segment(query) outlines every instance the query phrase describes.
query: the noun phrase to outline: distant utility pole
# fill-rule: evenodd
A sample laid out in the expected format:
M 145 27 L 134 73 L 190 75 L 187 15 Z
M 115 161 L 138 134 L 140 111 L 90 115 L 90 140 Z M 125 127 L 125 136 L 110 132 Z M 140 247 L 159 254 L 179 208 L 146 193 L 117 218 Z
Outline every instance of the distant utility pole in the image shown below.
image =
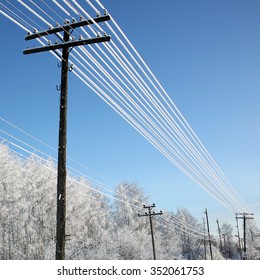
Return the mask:
M 203 232 L 204 240 L 203 238 L 204 244 L 204 254 L 205 260 L 207 260 L 206 245 L 206 233 L 205 235 L 206 231 L 205 219 L 203 217 Z
M 68 72 L 71 67 L 69 64 L 69 54 L 74 47 L 79 46 L 104 42 L 110 40 L 110 36 L 105 35 L 93 38 L 74 40 L 76 39 L 71 37 L 71 33 L 77 28 L 109 20 L 111 16 L 107 15 L 97 17 L 92 20 L 86 20 L 81 18 L 80 21 L 72 20 L 72 22 L 65 20 L 64 25 L 52 28 L 39 32 L 35 31 L 35 32 L 25 37 L 25 40 L 30 40 L 54 34 L 62 41 L 59 43 L 51 44 L 50 40 L 48 45 L 24 50 L 23 53 L 28 54 L 50 51 L 54 51 L 61 59 L 61 69 L 60 102 L 59 136 L 58 147 L 58 163 L 57 186 L 57 213 L 56 236 L 56 259 L 61 260 L 65 259 L 65 244 L 66 204 L 66 157 L 67 135 L 67 106 L 68 84 Z M 56 50 L 61 48 L 62 52 L 62 57 Z M 59 32 L 64 32 L 62 37 Z
M 156 260 L 156 255 L 155 246 L 154 237 L 153 228 L 152 217 L 156 215 L 161 215 L 163 214 L 162 211 L 158 212 L 159 213 L 152 212 L 152 208 L 156 207 L 155 206 L 155 204 L 154 204 L 150 206 L 143 205 L 144 210 L 145 209 L 148 209 L 148 214 L 146 211 L 145 214 L 138 214 L 139 217 L 149 217 L 150 225 L 151 234 L 152 240 L 153 256 L 154 260 Z
M 219 236 L 220 246 L 220 252 L 222 253 L 223 250 L 222 243 L 221 233 L 220 230 L 218 218 L 216 221 L 218 229 Z
M 242 212 L 244 213 L 236 213 L 236 218 L 239 219 L 243 219 L 243 228 L 244 234 L 243 238 L 244 246 L 243 245 L 244 254 L 243 259 L 247 259 L 247 255 L 246 254 L 247 250 L 246 243 L 246 220 L 249 219 L 254 219 L 253 217 L 249 217 L 255 215 L 252 213 L 248 213 Z
M 225 234 L 222 234 L 224 242 L 224 246 L 225 258 L 225 259 L 229 258 L 227 256 L 227 251 L 226 238 L 227 234 L 223 233 Z
M 210 233 L 209 225 L 208 214 L 207 209 L 205 209 L 205 212 L 204 212 L 206 216 L 207 228 L 208 232 L 208 236 L 209 244 L 210 252 L 211 260 L 213 260 L 212 247 Z
M 238 243 L 240 256 L 241 261 L 243 257 L 242 256 L 242 252 L 241 241 L 239 228 L 238 223 L 238 219 L 237 214 L 235 214 L 236 216 L 236 223 L 237 231 Z

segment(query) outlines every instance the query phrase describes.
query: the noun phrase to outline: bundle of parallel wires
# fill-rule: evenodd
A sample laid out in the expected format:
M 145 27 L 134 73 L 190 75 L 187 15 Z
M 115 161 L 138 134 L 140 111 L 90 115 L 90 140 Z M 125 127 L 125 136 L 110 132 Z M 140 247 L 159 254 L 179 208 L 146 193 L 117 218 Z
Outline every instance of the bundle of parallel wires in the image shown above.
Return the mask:
M 92 20 L 94 24 L 79 28 L 70 35 L 71 42 L 77 37 L 86 39 L 109 34 L 112 40 L 107 42 L 74 48 L 70 55 L 70 65 L 73 65 L 73 73 L 127 122 L 179 169 L 199 186 L 227 208 L 233 212 L 251 212 L 248 208 L 207 150 L 170 97 L 116 21 L 99 0 L 78 1 L 74 0 L 53 1 L 16 1 L 0 0 L 0 13 L 29 34 L 63 25 L 65 18 L 67 23 L 83 20 Z M 37 39 L 40 45 L 45 46 L 56 43 L 62 38 L 62 34 L 52 34 Z M 110 20 L 100 24 L 94 22 L 94 17 L 110 14 Z M 60 50 L 49 51 L 56 59 L 61 60 L 62 54 Z

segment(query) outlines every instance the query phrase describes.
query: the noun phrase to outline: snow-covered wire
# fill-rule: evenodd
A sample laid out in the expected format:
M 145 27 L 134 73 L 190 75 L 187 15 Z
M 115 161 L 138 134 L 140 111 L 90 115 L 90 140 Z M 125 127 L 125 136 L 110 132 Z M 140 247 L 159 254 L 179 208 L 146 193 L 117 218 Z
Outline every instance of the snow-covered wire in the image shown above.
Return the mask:
M 107 22 L 106 25 L 122 48 L 122 52 L 113 40 L 111 45 L 103 43 L 104 49 L 98 46 L 97 51 L 108 54 L 113 60 L 121 77 L 131 86 L 129 88 L 121 79 L 115 80 L 114 71 L 109 75 L 107 65 L 103 64 L 107 70 L 97 74 L 95 68 L 91 67 L 92 71 L 87 70 L 84 64 L 88 65 L 89 58 L 93 63 L 95 58 L 88 53 L 84 47 L 79 49 L 84 52 L 82 56 L 77 50 L 72 58 L 78 62 L 74 74 L 92 89 L 142 135 L 189 177 L 206 191 L 227 207 L 235 211 L 248 209 L 236 192 L 234 188 L 228 181 L 220 169 L 209 154 L 187 122 L 147 65 L 113 18 L 111 17 L 114 28 Z M 83 7 L 73 0 L 73 4 L 68 1 L 63 1 L 72 12 L 78 15 L 86 14 L 91 20 L 90 15 L 85 11 Z M 50 23 L 22 1 L 17 1 L 31 12 L 39 19 L 50 27 Z M 95 24 L 87 27 L 95 34 L 97 29 L 103 30 L 99 25 Z M 103 84 L 104 81 L 111 90 L 107 91 Z M 61 5 L 57 5 L 57 1 L 51 1 L 58 7 L 61 9 Z M 63 12 L 72 15 L 64 7 Z M 96 1 L 103 10 L 104 6 L 98 1 Z M 89 6 L 97 12 L 94 5 Z M 128 58 L 122 53 L 126 52 Z M 85 1 L 90 5 L 91 1 Z M 100 55 L 96 58 L 100 60 Z M 97 54 L 95 50 L 93 55 Z
M 24 154 L 32 156 L 37 159 L 44 163 L 47 163 L 51 160 L 51 161 L 56 162 L 56 160 L 49 155 L 43 152 L 29 144 L 14 136 L 7 132 L 0 130 L 0 132 L 12 139 L 20 143 L 19 145 L 7 138 L 0 136 L 0 137 L 5 144 L 9 144 L 15 148 L 13 149 L 9 147 L 11 151 L 26 159 L 29 157 Z M 103 184 L 94 180 L 85 174 L 82 173 L 75 169 L 68 166 L 70 172 L 70 176 L 68 176 L 68 181 L 73 182 L 77 184 L 91 189 L 109 198 L 111 198 L 128 205 L 138 210 L 140 208 L 135 204 L 129 203 L 129 202 L 115 197 L 99 190 L 97 187 L 101 187 L 111 192 L 111 188 Z M 170 222 L 180 227 L 182 231 L 184 231 L 188 234 L 194 235 L 194 233 L 201 234 L 201 233 L 191 227 L 191 225 L 187 225 L 182 221 L 171 215 L 170 214 L 171 219 L 163 217 L 163 220 L 166 220 L 170 226 Z M 96 187 L 94 188 L 71 177 L 78 173 L 84 178 L 91 182 L 95 184 Z M 57 174 L 56 169 L 52 168 L 45 164 L 44 164 L 43 167 Z M 22 167 L 20 169 L 32 175 L 34 173 Z M 135 200 L 132 202 L 137 202 L 139 206 L 144 204 L 143 201 Z M 22 151 L 22 153 L 18 153 L 17 149 Z M 22 147 L 21 144 L 28 147 L 26 148 Z M 124 195 L 129 196 L 125 192 Z M 162 225 L 166 226 L 163 223 Z M 116 192 L 116 196 L 118 195 Z M 188 229 L 185 231 L 184 229 Z

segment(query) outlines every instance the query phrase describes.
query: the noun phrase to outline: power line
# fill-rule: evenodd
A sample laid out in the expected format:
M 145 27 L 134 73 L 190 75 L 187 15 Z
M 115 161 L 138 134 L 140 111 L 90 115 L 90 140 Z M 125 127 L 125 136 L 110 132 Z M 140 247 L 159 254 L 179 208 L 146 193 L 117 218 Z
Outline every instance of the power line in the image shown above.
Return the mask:
M 0 120 L 8 125 L 13 128 L 20 132 L 39 143 L 45 147 L 46 147 L 57 154 L 57 149 L 54 148 L 45 142 L 34 136 L 23 129 L 1 117 L 0 116 Z M 114 182 L 95 171 L 91 169 L 85 165 L 77 161 L 69 156 L 67 156 L 67 159 L 71 161 L 71 162 L 84 169 L 96 176 L 97 176 L 101 179 L 103 179 L 111 184 L 115 184 Z M 9 133 L 6 132 L 2 130 L 0 131 L 4 133 L 4 134 L 8 134 L 10 136 L 14 139 L 17 139 L 20 143 L 24 143 L 27 146 L 31 147 L 34 152 L 38 150 L 41 154 L 45 154 L 47 158 L 49 158 L 53 160 L 53 161 L 57 161 L 49 154 L 46 154 L 34 147 L 17 138 Z M 91 179 L 92 178 L 88 175 L 84 174 L 77 170 L 77 172 L 78 174 L 83 175 L 89 179 Z
M 192 237 L 194 237 L 198 239 L 201 239 L 200 235 L 202 234 L 190 225 L 187 224 L 181 220 L 178 219 L 171 214 L 169 214 L 169 218 L 163 216 L 163 220 L 172 228 L 173 224 L 179 227 L 180 230 L 184 232 L 188 235 Z M 67 179 L 71 182 L 75 183 L 75 184 L 80 186 L 85 187 L 95 192 L 105 196 L 112 199 L 128 205 L 134 208 L 135 209 L 140 208 L 136 205 L 128 202 L 121 199 L 117 198 L 117 193 L 114 194 L 116 195 L 110 195 L 106 193 L 101 191 L 95 187 L 88 185 L 77 180 L 72 178 L 73 173 L 70 173 L 70 174 Z M 49 166 L 49 160 L 35 154 L 36 149 L 34 152 L 31 152 L 14 143 L 7 139 L 1 138 L 4 140 L 14 147 L 22 150 L 22 151 L 27 153 L 38 159 L 42 162 L 47 164 L 42 165 L 44 166 L 43 167 L 57 175 L 57 170 Z M 9 148 L 10 150 L 16 154 L 27 159 L 28 157 L 23 154 L 19 153 L 13 149 Z M 26 169 L 26 167 L 17 167 L 20 169 L 32 175 L 36 173 L 34 173 Z M 143 202 L 138 200 L 136 201 L 139 205 L 143 204 Z M 160 226 L 166 227 L 166 226 L 165 222 Z M 51 159 L 51 156 L 47 158 Z M 87 179 L 90 177 L 86 177 Z
M 5 141 L 9 143 L 16 148 L 21 149 L 22 151 L 47 163 L 49 159 L 55 162 L 57 161 L 49 155 L 43 152 L 29 144 L 28 144 L 7 132 L 1 130 L 2 133 L 24 145 L 33 151 L 30 151 L 12 142 L 6 138 L 0 137 Z M 169 213 L 169 218 L 163 215 L 163 219 L 169 224 L 172 225 L 173 223 L 179 227 L 181 231 L 185 231 L 188 234 L 194 237 L 198 237 L 197 234 L 202 234 L 190 225 L 186 225 L 183 221 L 179 220 L 175 217 Z M 68 166 L 68 168 L 70 171 L 70 175 L 79 174 L 83 176 L 98 186 L 102 187 L 105 190 L 112 192 L 112 188 L 105 185 L 86 175 L 72 167 Z M 56 150 L 32 135 L 11 123 L 2 118 L 0 119 L 10 126 L 15 128 L 31 138 L 37 140 L 37 142 L 41 143 L 55 151 Z M 111 198 L 116 199 L 113 197 L 103 192 L 101 193 Z M 137 201 L 140 205 L 144 203 L 141 201 Z M 23 154 L 18 154 L 26 158 L 28 158 Z M 100 192 L 99 190 L 91 188 L 96 191 Z M 37 155 L 36 152 L 40 154 L 41 156 Z M 52 170 L 52 171 L 57 173 L 56 170 Z M 81 166 L 81 164 L 77 162 L 78 165 Z M 98 175 L 99 177 L 103 177 L 99 174 Z M 106 177 L 105 180 L 109 181 Z M 45 155 L 45 158 L 41 157 Z
M 96 48 L 103 55 L 108 53 L 118 67 L 117 70 L 121 69 L 120 76 L 128 83 L 131 88 L 123 84 L 121 78 L 116 82 L 112 77 L 114 73 L 104 75 L 105 71 L 99 72 L 99 78 L 95 75 L 96 83 L 85 74 L 85 70 L 81 70 L 78 66 L 75 66 L 74 74 L 80 78 L 83 82 L 91 88 L 121 116 L 162 153 L 181 170 L 196 183 L 221 203 L 234 211 L 248 209 L 207 151 L 182 115 L 139 54 L 112 17 L 112 23 L 119 32 L 119 35 L 110 24 L 106 24 L 107 28 L 112 32 L 118 42 L 123 48 L 121 51 L 114 41 L 109 47 L 104 42 L 104 49 Z M 76 1 L 73 1 L 75 7 L 71 4 L 67 5 L 72 12 L 82 16 L 81 13 L 88 14 Z M 78 64 L 81 60 L 84 65 L 90 57 L 85 57 L 80 55 L 77 59 Z M 112 91 L 104 91 L 104 78 Z M 95 49 L 91 48 L 94 56 L 98 55 Z M 72 16 L 64 7 L 62 11 Z M 103 5 L 98 1 L 96 1 L 103 10 Z M 140 95 L 143 101 L 135 94 L 144 93 Z M 125 52 L 130 57 L 128 58 L 122 53 Z M 83 56 L 88 53 L 84 49 Z M 49 24 L 49 22 L 45 20 L 45 24 Z M 56 0 L 51 2 L 57 4 Z M 92 28 L 93 33 L 97 32 Z M 62 6 L 55 5 L 59 8 Z M 94 9 L 96 13 L 98 9 Z M 146 82 L 142 77 L 146 78 Z M 39 16 L 36 17 L 41 20 Z
M 186 223 L 182 220 L 178 219 L 172 214 L 168 213 L 167 215 L 162 216 L 164 222 L 168 224 L 158 222 L 162 225 L 161 226 L 169 228 L 166 226 L 168 225 L 172 228 L 173 224 L 178 227 L 179 230 L 184 232 L 188 235 L 194 238 L 201 239 L 204 234 L 190 224 Z M 44 165 L 45 168 L 57 174 L 57 171 L 54 169 L 52 169 L 48 166 L 48 159 L 52 159 L 51 157 L 40 151 L 34 147 L 25 143 L 25 142 L 18 139 L 12 136 L 13 138 L 26 145 L 34 151 L 31 152 L 23 148 L 20 146 L 15 144 L 9 140 L 5 138 L 0 137 L 11 145 L 33 156 L 46 163 L 47 165 Z M 94 187 L 78 181 L 78 180 L 72 178 L 73 172 L 70 172 L 70 176 L 69 176 L 68 180 L 76 184 L 90 189 L 107 197 L 120 202 L 125 203 L 134 208 L 134 209 L 138 209 L 138 206 L 134 204 L 128 202 L 117 198 L 117 193 L 114 195 L 110 195 Z M 106 190 L 111 190 L 111 188 L 105 186 L 102 182 L 102 186 L 99 182 L 94 181 L 90 178 L 91 182 L 97 183 L 96 186 L 100 186 Z M 34 153 L 37 152 L 42 153 L 47 159 L 41 157 Z M 24 171 L 33 174 L 32 172 L 25 169 L 26 168 L 20 168 Z M 137 200 L 139 206 L 144 203 L 141 201 Z M 89 177 L 82 173 L 79 173 L 85 177 L 89 180 Z M 22 154 L 18 154 L 21 156 L 27 158 Z M 74 169 L 73 168 L 72 171 L 80 172 Z M 16 153 L 18 152 L 11 149 L 11 150 Z

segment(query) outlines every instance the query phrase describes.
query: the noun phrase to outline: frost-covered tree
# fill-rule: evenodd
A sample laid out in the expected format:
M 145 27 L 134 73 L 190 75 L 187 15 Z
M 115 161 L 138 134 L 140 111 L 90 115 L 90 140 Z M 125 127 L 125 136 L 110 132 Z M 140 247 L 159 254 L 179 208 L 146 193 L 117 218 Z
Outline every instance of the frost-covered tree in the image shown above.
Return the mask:
M 156 235 L 160 234 L 160 242 L 157 247 L 158 249 L 157 248 L 158 253 L 157 254 L 159 259 L 183 259 L 182 250 L 180 245 L 181 243 L 181 237 L 176 229 L 172 216 L 174 216 L 174 214 L 166 211 L 163 211 L 163 217 L 161 216 L 159 221 L 154 223 L 156 224 L 155 225 Z
M 118 259 L 152 259 L 152 253 L 148 220 L 138 217 L 138 213 L 143 212 L 143 204 L 146 204 L 147 198 L 144 194 L 143 190 L 139 188 L 136 183 L 131 183 L 123 182 L 116 188 L 114 206 L 114 216 L 116 227 L 118 257 Z
M 246 233 L 247 239 L 247 253 L 246 255 L 247 259 L 252 260 L 259 260 L 260 258 L 260 231 L 259 229 L 254 222 L 248 222 L 247 229 L 247 235 Z
M 0 259 L 55 259 L 56 215 L 56 185 L 57 179 L 56 168 L 52 161 L 41 159 L 35 155 L 28 158 L 23 158 L 19 156 L 4 145 L 0 145 Z M 67 251 L 66 249 L 67 258 L 80 259 L 98 259 L 115 258 L 115 245 L 113 220 L 110 205 L 104 195 L 97 191 L 91 190 L 90 185 L 83 179 L 77 180 L 68 176 L 68 185 L 67 230 L 66 234 L 70 235 L 70 241 L 66 241 Z
M 17 179 L 20 174 L 19 169 L 13 170 L 13 167 L 17 159 L 11 154 L 7 146 L 0 144 L 0 160 L 1 164 L 0 169 L 0 203 L 1 207 L 0 216 L 0 244 L 1 248 L 0 253 L 0 259 L 11 259 L 15 253 L 13 246 L 14 243 L 17 238 L 17 221 L 19 216 L 19 212 L 16 206 L 20 199 L 22 193 L 15 191 L 18 185 Z
M 1 199 L 0 203 L 1 207 L 0 221 L 2 237 L 2 259 L 35 259 L 52 258 L 47 248 L 54 238 L 53 231 L 53 225 L 54 220 L 53 215 L 52 193 L 54 193 L 53 186 L 54 180 L 53 172 L 49 169 L 52 164 L 50 161 L 44 163 L 39 161 L 32 157 L 24 160 L 6 146 L 2 145 L 0 147 L 0 183 Z
M 197 219 L 185 208 L 177 209 L 175 216 L 178 221 L 176 224 L 176 232 L 180 240 L 179 245 L 181 248 L 181 252 L 183 259 L 190 259 L 188 260 L 197 259 L 205 259 L 205 249 L 206 251 L 206 258 L 211 259 L 209 245 L 207 239 L 204 247 L 204 238 L 202 234 L 203 232 L 203 225 L 199 223 Z M 213 259 L 223 259 L 223 258 L 216 245 L 216 243 L 213 237 L 211 237 L 212 245 L 212 251 Z
M 202 228 L 200 224 L 198 222 L 187 209 L 183 208 L 184 209 L 177 209 L 177 211 L 175 215 L 174 215 L 179 222 L 180 223 L 176 225 L 176 231 L 179 237 L 181 249 L 182 251 L 182 255 L 184 259 L 202 259 L 204 258 L 201 239 L 199 239 L 195 233 L 189 230 L 189 228 L 192 228 L 199 232 L 202 232 Z
M 143 204 L 149 205 L 148 199 L 143 190 L 135 183 L 123 182 L 116 187 L 114 198 L 109 200 L 101 191 L 92 187 L 90 183 L 84 178 L 75 178 L 68 174 L 67 181 L 66 253 L 66 259 L 152 259 L 153 256 L 149 218 L 145 217 L 138 217 L 138 213 L 144 214 Z M 52 160 L 42 159 L 35 155 L 28 157 L 19 155 L 4 144 L 0 144 L 0 259 L 55 259 L 56 219 L 56 199 L 57 177 L 56 166 Z M 189 226 L 198 231 L 202 231 L 202 227 L 187 209 L 179 209 L 175 214 L 164 211 L 163 215 L 155 216 L 153 220 L 155 244 L 157 259 L 204 259 L 204 251 L 199 238 L 189 233 Z M 248 234 L 248 238 L 253 240 L 250 246 L 253 259 L 256 255 L 257 242 L 253 232 Z M 214 259 L 221 259 L 219 251 L 213 246 Z M 172 222 L 174 217 L 178 219 L 179 224 Z
M 227 259 L 238 259 L 239 257 L 239 253 L 236 247 L 236 245 L 233 238 L 233 227 L 229 224 L 224 222 L 220 229 L 222 240 L 222 252 L 223 256 Z
M 67 227 L 67 232 L 70 236 L 70 241 L 67 242 L 67 259 L 111 259 L 115 258 L 115 228 L 110 205 L 107 198 L 97 190 L 90 188 L 89 183 L 82 177 L 79 182 L 75 180 L 71 181 L 69 179 L 68 194 Z

